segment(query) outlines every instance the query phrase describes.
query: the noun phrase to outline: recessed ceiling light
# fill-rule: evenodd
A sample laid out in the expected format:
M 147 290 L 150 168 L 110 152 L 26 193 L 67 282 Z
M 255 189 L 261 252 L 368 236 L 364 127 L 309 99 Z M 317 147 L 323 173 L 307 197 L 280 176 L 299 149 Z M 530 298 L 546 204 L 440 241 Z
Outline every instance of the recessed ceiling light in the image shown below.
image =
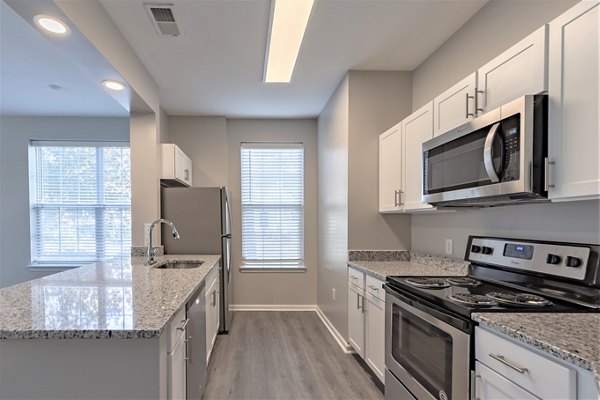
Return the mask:
M 102 83 L 105 87 L 111 90 L 116 91 L 121 91 L 125 88 L 125 84 L 121 82 L 113 80 L 104 80 Z
M 39 14 L 34 17 L 34 21 L 36 25 L 46 31 L 54 34 L 63 36 L 69 34 L 70 30 L 68 26 L 64 22 L 59 19 L 47 15 L 43 15 Z
M 267 56 L 264 81 L 271 83 L 290 83 L 294 68 L 313 5 L 314 0 L 273 0 L 274 4 Z

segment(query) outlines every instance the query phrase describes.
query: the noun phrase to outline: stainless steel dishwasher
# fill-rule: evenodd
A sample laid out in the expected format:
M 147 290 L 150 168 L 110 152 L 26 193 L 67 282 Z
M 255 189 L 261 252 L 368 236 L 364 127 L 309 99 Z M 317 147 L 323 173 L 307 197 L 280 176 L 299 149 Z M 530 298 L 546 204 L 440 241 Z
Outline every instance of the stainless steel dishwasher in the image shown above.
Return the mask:
M 186 365 L 187 387 L 187 399 L 201 400 L 205 386 L 207 377 L 206 352 L 206 330 L 205 307 L 205 282 L 203 281 L 200 287 L 195 293 L 187 304 L 187 314 L 189 321 L 187 327 Z

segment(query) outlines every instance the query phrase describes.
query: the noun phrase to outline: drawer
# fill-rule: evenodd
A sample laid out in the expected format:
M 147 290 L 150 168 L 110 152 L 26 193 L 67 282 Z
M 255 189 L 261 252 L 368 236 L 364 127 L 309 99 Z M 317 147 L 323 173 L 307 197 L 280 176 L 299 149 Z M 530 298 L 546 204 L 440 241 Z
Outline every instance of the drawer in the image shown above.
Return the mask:
M 574 368 L 569 368 L 533 350 L 477 326 L 475 341 L 475 356 L 478 361 L 538 397 L 546 399 L 559 399 L 576 398 L 576 372 Z
M 374 277 L 367 274 L 366 277 L 366 292 L 379 299 L 380 300 L 385 301 L 385 292 L 382 287 L 384 282 Z
M 365 287 L 365 282 L 364 278 L 365 274 L 361 271 L 358 270 L 351 267 L 348 267 L 348 281 L 359 287 L 359 288 L 364 289 Z
M 170 324 L 169 331 L 169 347 L 168 351 L 171 352 L 185 331 L 184 330 L 187 323 L 185 305 L 176 313 Z

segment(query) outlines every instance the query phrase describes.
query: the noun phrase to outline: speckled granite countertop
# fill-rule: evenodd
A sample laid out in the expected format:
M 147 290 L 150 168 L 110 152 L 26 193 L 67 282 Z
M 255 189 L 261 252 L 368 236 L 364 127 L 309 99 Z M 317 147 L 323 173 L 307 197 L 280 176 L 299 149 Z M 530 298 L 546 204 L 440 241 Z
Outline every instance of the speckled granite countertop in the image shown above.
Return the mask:
M 427 256 L 420 253 L 416 253 L 410 252 L 410 261 L 399 260 L 395 261 L 349 261 L 348 265 L 361 270 L 381 280 L 385 280 L 387 276 L 399 275 L 406 276 L 412 275 L 419 276 L 462 276 L 467 275 L 467 269 L 468 263 L 462 260 L 445 257 Z
M 537 348 L 546 353 L 572 363 L 578 366 L 593 372 L 600 387 L 600 314 L 524 313 L 477 313 L 472 315 L 473 319 L 482 325 L 491 328 Z
M 199 267 L 190 269 L 158 269 L 144 265 L 145 257 L 127 257 L 96 263 L 0 289 L 0 339 L 79 338 L 101 339 L 114 338 L 154 338 L 159 336 L 176 313 L 189 299 L 210 270 L 219 263 L 220 255 L 168 255 L 157 257 L 158 265 L 168 261 L 184 260 L 205 262 Z

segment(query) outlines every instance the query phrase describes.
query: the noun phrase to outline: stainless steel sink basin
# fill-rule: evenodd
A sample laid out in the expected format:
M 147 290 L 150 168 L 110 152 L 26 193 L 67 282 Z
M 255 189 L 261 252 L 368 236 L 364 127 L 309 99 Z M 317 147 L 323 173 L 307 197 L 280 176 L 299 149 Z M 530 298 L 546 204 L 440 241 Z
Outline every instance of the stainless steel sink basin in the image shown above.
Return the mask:
M 203 261 L 192 261 L 194 262 L 186 261 L 182 261 L 180 262 L 169 262 L 164 264 L 158 265 L 153 268 L 162 269 L 190 269 L 200 267 L 203 263 Z

